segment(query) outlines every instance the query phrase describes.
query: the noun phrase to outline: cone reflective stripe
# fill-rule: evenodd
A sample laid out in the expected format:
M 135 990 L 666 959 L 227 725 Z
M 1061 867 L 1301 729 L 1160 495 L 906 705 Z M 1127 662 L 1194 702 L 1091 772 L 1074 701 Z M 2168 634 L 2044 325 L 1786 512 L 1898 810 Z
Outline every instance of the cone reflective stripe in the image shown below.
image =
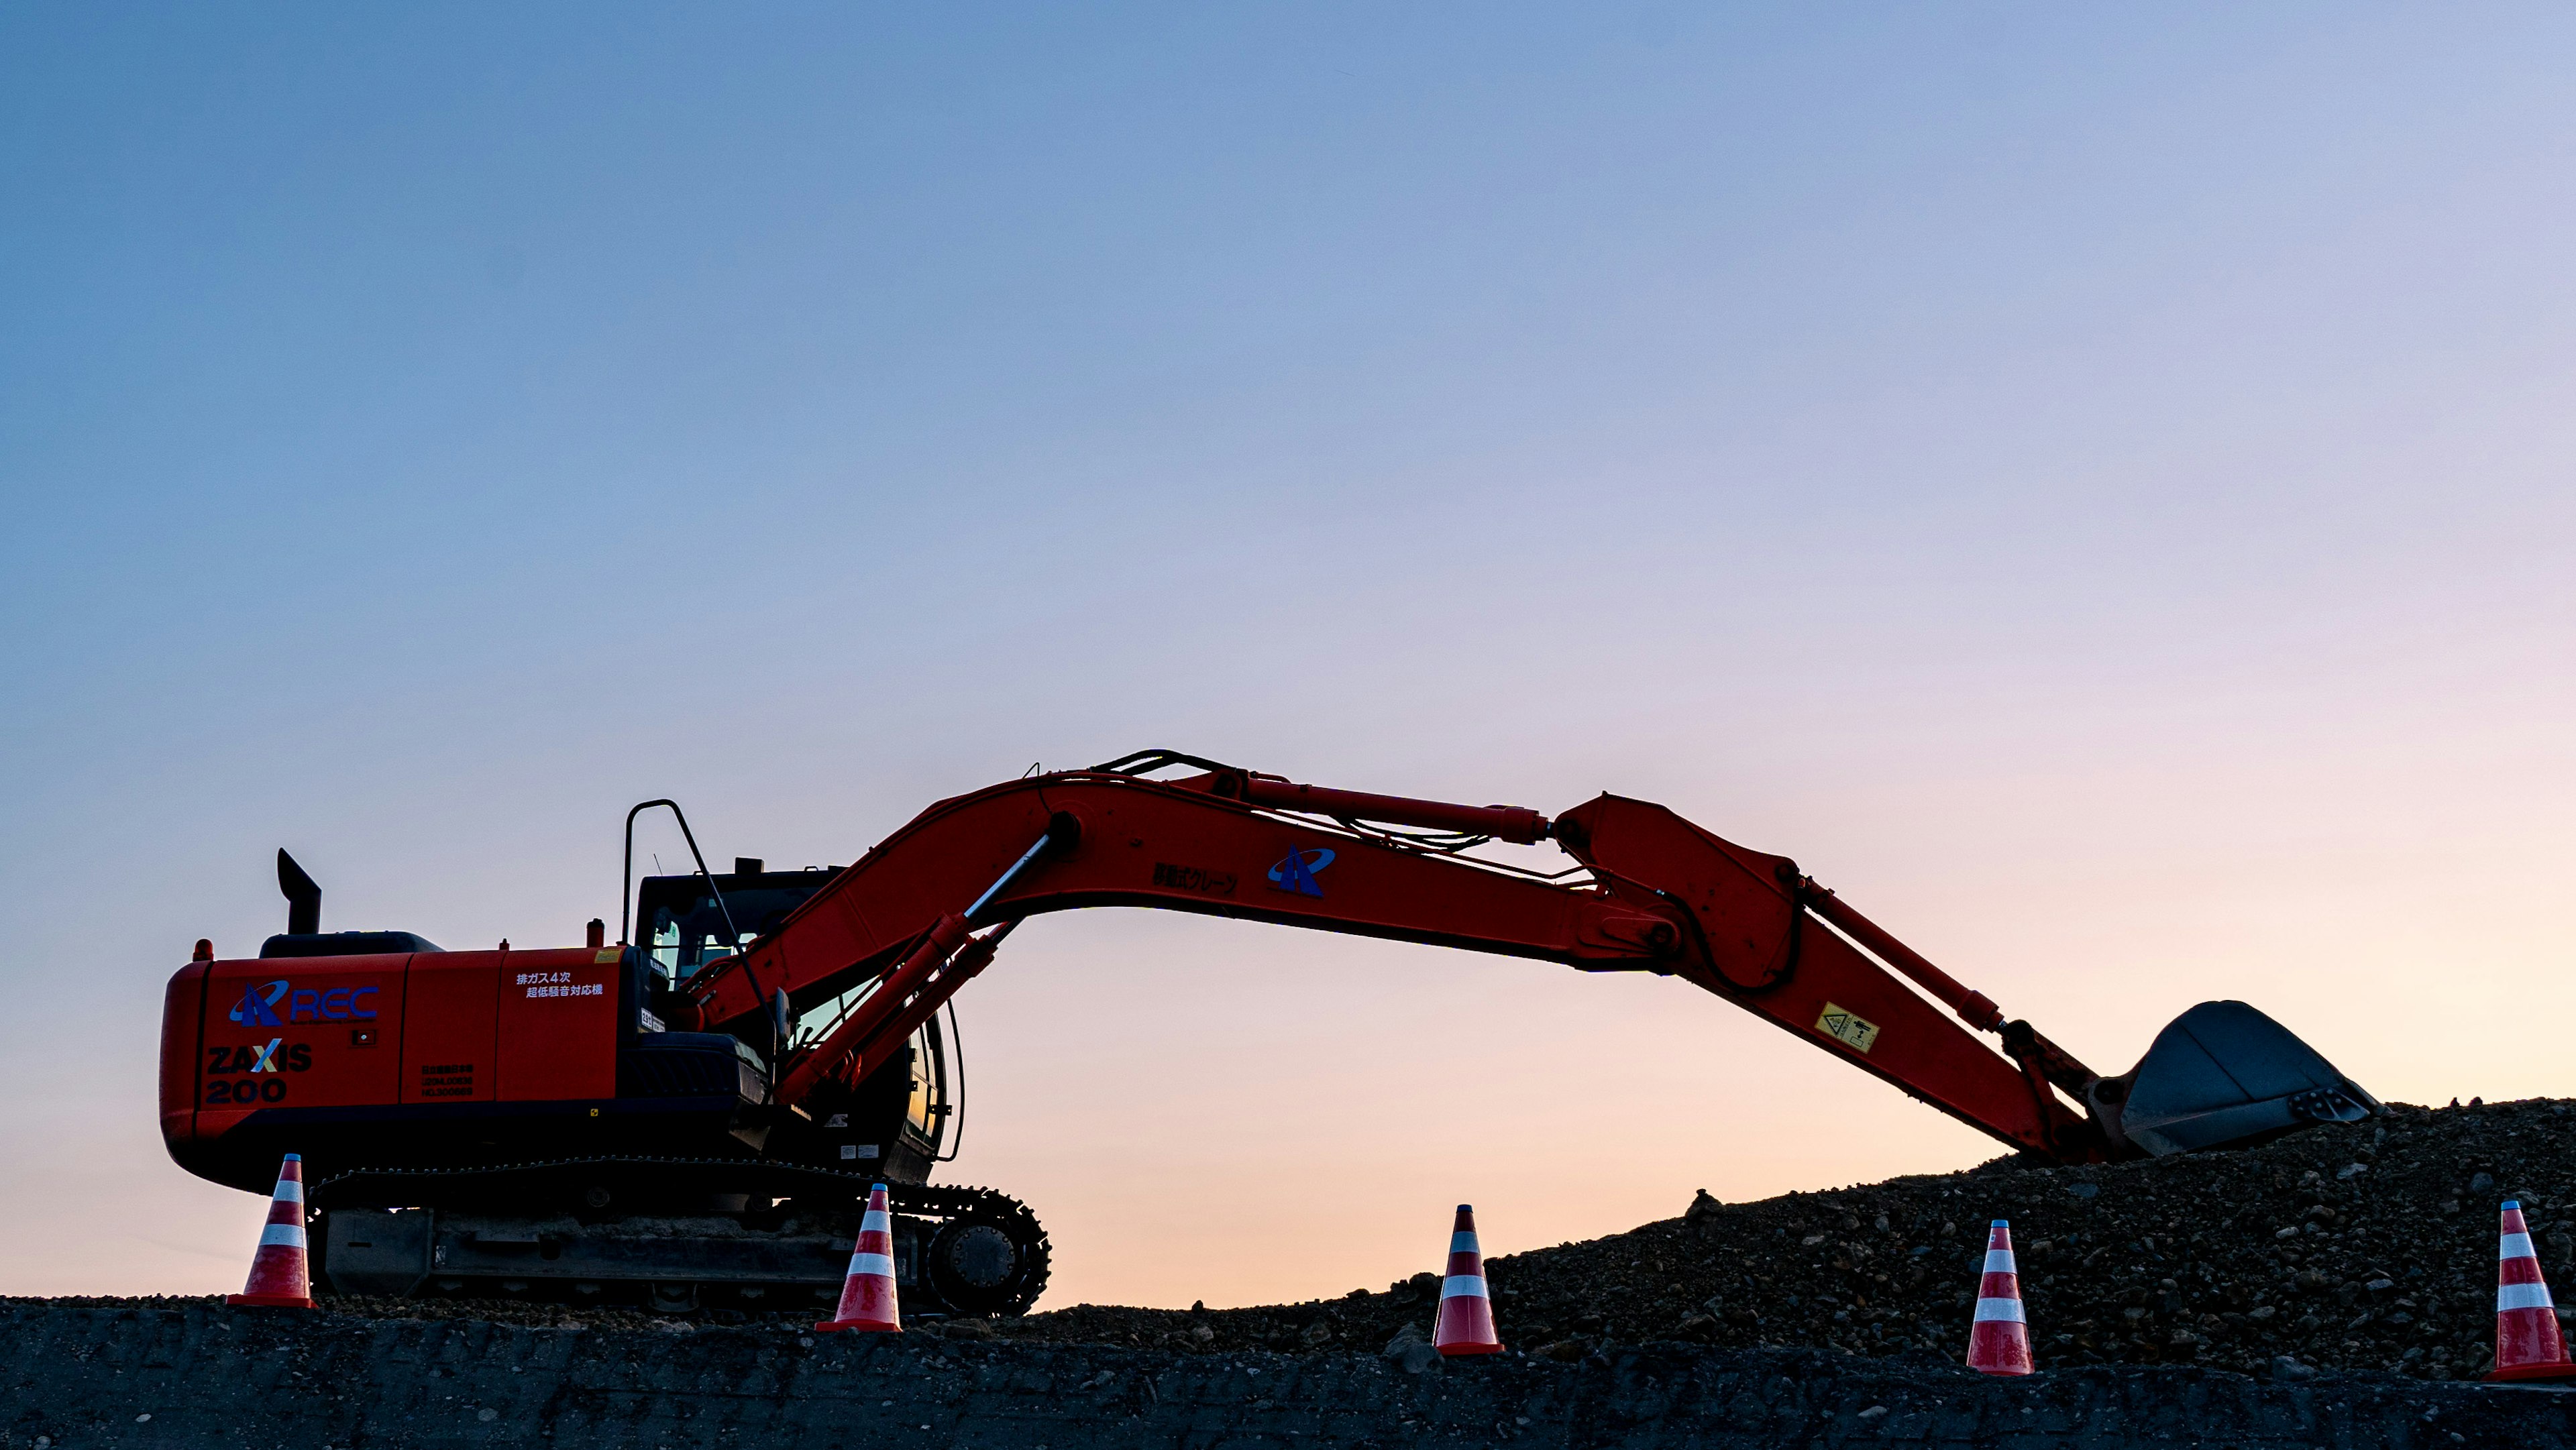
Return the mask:
M 288 1154 L 283 1159 L 267 1217 L 243 1293 L 226 1296 L 228 1305 L 315 1308 L 310 1292 L 300 1155 Z
M 890 1211 L 886 1184 L 875 1184 L 870 1193 L 834 1319 L 816 1324 L 815 1329 L 826 1332 L 848 1331 L 901 1332 L 892 1251 Z
M 1504 1349 L 1497 1337 L 1470 1204 L 1457 1207 L 1451 1245 L 1433 1332 L 1433 1346 L 1441 1355 L 1456 1356 L 1498 1353 Z
M 2017 1268 L 2006 1219 L 1992 1220 L 1966 1361 L 1969 1367 L 1992 1375 L 2026 1375 L 2034 1372 L 2023 1306 L 2018 1289 Z
M 2488 1378 L 2498 1380 L 2576 1377 L 2576 1364 L 2570 1364 L 2550 1293 L 2544 1280 L 2518 1200 L 2502 1203 L 2497 1298 L 2495 1365 Z

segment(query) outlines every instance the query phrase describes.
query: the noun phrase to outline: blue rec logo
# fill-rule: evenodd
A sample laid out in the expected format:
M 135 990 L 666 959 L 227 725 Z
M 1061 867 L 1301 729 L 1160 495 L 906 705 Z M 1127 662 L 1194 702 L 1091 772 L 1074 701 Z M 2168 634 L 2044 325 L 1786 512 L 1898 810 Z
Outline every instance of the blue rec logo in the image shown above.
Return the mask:
M 281 1019 L 275 1009 L 288 993 L 289 982 L 283 978 L 263 983 L 247 984 L 242 999 L 229 1012 L 229 1021 L 248 1026 L 281 1026 Z
M 1330 865 L 1335 858 L 1335 852 L 1327 848 L 1295 849 L 1267 871 L 1267 878 L 1274 889 L 1320 898 L 1322 891 L 1314 876 Z

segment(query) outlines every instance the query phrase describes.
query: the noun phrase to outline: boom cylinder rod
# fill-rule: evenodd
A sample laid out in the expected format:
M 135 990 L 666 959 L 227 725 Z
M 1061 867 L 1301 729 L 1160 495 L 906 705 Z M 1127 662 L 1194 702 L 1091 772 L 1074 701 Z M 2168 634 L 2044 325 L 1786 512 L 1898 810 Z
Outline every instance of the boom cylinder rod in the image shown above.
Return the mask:
M 1806 908 L 1845 933 L 1956 1012 L 1965 1021 L 1979 1030 L 2002 1032 L 2017 1061 L 2023 1055 L 2015 1040 L 2025 1032 L 2042 1076 L 2080 1097 L 2095 1074 L 2077 1059 L 2023 1023 L 2006 1024 L 2000 1008 L 1987 996 L 1963 985 L 1813 880 L 1801 878 Z
M 1479 807 L 1298 784 L 1273 777 L 1246 775 L 1241 782 L 1241 799 L 1255 806 L 1489 836 L 1518 844 L 1535 844 L 1547 838 L 1551 821 L 1544 815 L 1530 808 L 1498 805 Z
M 2005 1016 L 1991 999 L 1957 981 L 1826 889 L 1802 877 L 1806 907 L 1921 986 L 1975 1028 L 1986 1031 L 1997 1031 Z
M 982 909 L 1004 890 L 1047 849 L 1055 838 L 1051 832 L 1041 835 L 1028 849 L 967 908 L 963 915 L 966 920 L 972 921 Z

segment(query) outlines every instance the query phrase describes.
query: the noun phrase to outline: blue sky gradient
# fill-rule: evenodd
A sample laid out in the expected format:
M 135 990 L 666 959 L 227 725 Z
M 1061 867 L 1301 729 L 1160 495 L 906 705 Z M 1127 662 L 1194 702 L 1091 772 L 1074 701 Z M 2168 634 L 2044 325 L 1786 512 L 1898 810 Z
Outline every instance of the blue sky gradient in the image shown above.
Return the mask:
M 1162 744 L 1336 785 L 1561 809 L 1602 788 L 1650 798 L 1809 868 L 1949 967 L 2108 1068 L 2202 995 L 2256 1000 L 2388 1097 L 2576 1091 L 2497 1048 L 2496 1023 L 2565 1007 L 2572 638 L 2576 17 L 2552 6 L 1433 8 L 780 6 L 394 10 L 19 7 L 0 17 L 0 480 L 13 550 L 0 580 L 0 861 L 10 892 L 0 1148 L 81 1188 L 0 1187 L 0 1213 L 49 1229 L 0 1254 L 0 1289 L 229 1288 L 258 1205 L 177 1173 L 151 1130 L 159 985 L 200 934 L 245 954 L 281 919 L 268 853 L 289 845 L 326 886 L 326 925 L 407 927 L 449 944 L 564 942 L 615 907 L 616 821 L 635 799 L 680 796 L 713 854 L 846 862 L 936 796 Z M 1703 1183 L 1731 1196 L 1976 1162 L 1984 1141 L 1683 989 L 1212 923 L 1121 918 L 1029 931 L 964 1006 L 983 1053 L 977 1180 L 1020 1191 L 1058 1228 L 1062 1297 L 1173 1303 L 1335 1293 L 1428 1264 L 1442 1201 L 1528 1201 L 1484 1216 L 1496 1252 L 1676 1212 Z M 1289 1198 L 1327 1160 L 1352 1174 L 1334 1245 Z M 1477 1112 L 1432 1097 L 1458 1070 L 1493 1082 Z M 1584 1187 L 1529 1201 L 1577 1160 Z

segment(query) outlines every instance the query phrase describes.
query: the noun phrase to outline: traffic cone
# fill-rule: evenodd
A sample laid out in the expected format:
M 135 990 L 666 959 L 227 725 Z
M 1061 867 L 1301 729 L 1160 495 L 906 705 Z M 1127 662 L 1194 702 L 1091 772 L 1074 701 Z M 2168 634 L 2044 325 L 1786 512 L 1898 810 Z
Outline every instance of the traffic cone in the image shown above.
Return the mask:
M 1471 1206 L 1458 1205 L 1449 1254 L 1435 1324 L 1432 1346 L 1444 1357 L 1501 1353 L 1504 1347 L 1497 1339 Z
M 225 1296 L 228 1305 L 316 1308 L 310 1293 L 300 1154 L 285 1154 L 268 1214 L 243 1293 Z
M 2497 1299 L 2495 1365 L 2488 1380 L 2520 1380 L 2576 1377 L 2576 1364 L 2570 1364 L 2550 1293 L 2544 1279 L 2518 1201 L 2502 1202 Z
M 1992 1375 L 2015 1376 L 2033 1374 L 2033 1364 L 2007 1219 L 1992 1220 L 1966 1361 L 1969 1368 Z
M 817 1331 L 901 1332 L 892 1250 L 888 1188 L 882 1183 L 872 1186 L 834 1320 L 815 1324 Z

